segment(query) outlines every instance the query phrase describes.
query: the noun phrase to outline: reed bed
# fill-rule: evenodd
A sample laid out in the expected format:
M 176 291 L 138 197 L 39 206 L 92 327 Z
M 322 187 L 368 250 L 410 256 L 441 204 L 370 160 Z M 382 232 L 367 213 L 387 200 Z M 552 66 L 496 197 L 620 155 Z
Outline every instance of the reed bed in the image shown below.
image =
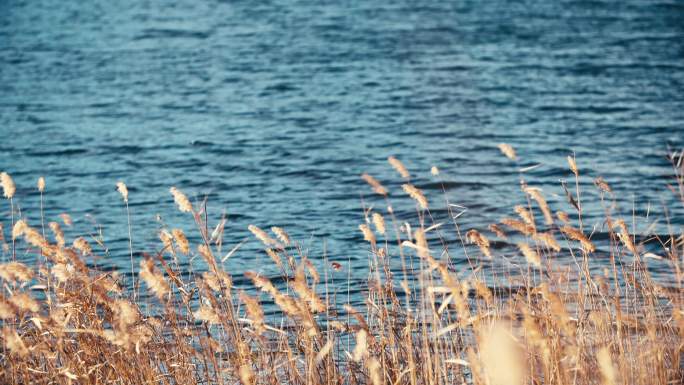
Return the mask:
M 134 280 L 118 273 L 99 271 L 92 262 L 98 249 L 88 237 L 66 240 L 62 227 L 72 224 L 68 214 L 43 224 L 42 202 L 46 179 L 40 178 L 41 223 L 36 226 L 15 213 L 15 186 L 10 175 L 3 172 L 0 179 L 10 212 L 0 233 L 5 260 L 0 266 L 1 381 L 8 384 L 82 383 L 87 384 L 347 384 L 400 385 L 478 384 L 489 385 L 530 384 L 678 384 L 683 383 L 684 305 L 681 287 L 684 235 L 675 231 L 658 240 L 662 246 L 657 254 L 630 231 L 629 219 L 617 217 L 610 204 L 615 198 L 607 182 L 597 177 L 595 185 L 605 209 L 604 227 L 609 239 L 598 245 L 582 219 L 581 171 L 573 157 L 568 158 L 570 175 L 576 179 L 575 189 L 564 184 L 565 210 L 551 210 L 542 190 L 528 185 L 522 177 L 521 202 L 509 217 L 477 229 L 462 229 L 458 219 L 466 208 L 449 204 L 452 223 L 436 223 L 429 208 L 435 197 L 425 195 L 401 161 L 391 156 L 388 162 L 401 176 L 401 188 L 392 192 L 371 175 L 361 175 L 384 208 L 368 210 L 358 230 L 368 254 L 367 289 L 355 306 L 333 287 L 329 272 L 344 268 L 340 263 L 310 258 L 283 228 L 252 225 L 248 228 L 282 276 L 245 272 L 250 288 L 236 286 L 232 274 L 224 270 L 218 247 L 223 243 L 225 219 L 210 223 L 205 205 L 192 202 L 178 187 L 169 189 L 178 209 L 196 225 L 197 237 L 190 237 L 177 228 L 161 228 L 157 250 L 135 251 L 131 241 L 129 256 L 137 271 Z M 494 270 L 491 262 L 504 257 L 496 244 L 512 244 L 519 259 L 508 271 Z M 411 224 L 396 217 L 390 200 L 414 201 L 417 214 Z M 684 202 L 684 168 L 673 156 L 674 174 L 670 188 Z M 653 279 L 646 263 L 650 259 L 666 260 L 671 268 L 666 279 Z M 201 257 L 206 268 L 191 274 L 180 270 L 181 260 Z M 520 158 L 513 148 L 504 144 L 498 148 L 513 163 Z M 121 181 L 116 185 L 128 211 L 129 191 Z M 467 266 L 453 264 L 454 254 L 466 255 Z M 600 252 L 603 270 L 592 268 Z M 30 255 L 36 263 L 20 263 Z M 437 178 L 440 172 L 435 166 L 430 173 Z

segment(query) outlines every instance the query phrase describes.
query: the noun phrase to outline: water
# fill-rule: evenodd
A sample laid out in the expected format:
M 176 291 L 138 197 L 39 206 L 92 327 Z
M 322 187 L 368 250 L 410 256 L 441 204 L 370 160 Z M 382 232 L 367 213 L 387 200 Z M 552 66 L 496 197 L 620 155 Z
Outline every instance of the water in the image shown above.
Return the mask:
M 114 183 L 122 179 L 129 185 L 135 249 L 155 251 L 160 214 L 167 225 L 191 229 L 189 217 L 174 210 L 168 188 L 174 184 L 199 201 L 207 195 L 212 218 L 227 214 L 225 251 L 249 236 L 247 224 L 283 226 L 299 239 L 320 267 L 323 254 L 351 269 L 353 279 L 363 280 L 368 252 L 356 227 L 363 221 L 362 201 L 384 212 L 384 206 L 358 177 L 363 171 L 374 175 L 392 190 L 396 213 L 416 225 L 413 206 L 400 190 L 401 180 L 385 161 L 389 154 L 403 160 L 431 201 L 438 221 L 447 220 L 440 183 L 428 173 L 432 165 L 440 166 L 448 200 L 470 208 L 459 220 L 464 229 L 484 226 L 512 213 L 512 205 L 522 201 L 516 168 L 542 163 L 524 176 L 530 183 L 544 188 L 551 206 L 569 211 L 558 180 L 570 177 L 564 157 L 575 151 L 583 175 L 604 176 L 622 199 L 620 212 L 628 214 L 634 206 L 644 228 L 662 214 L 662 203 L 671 205 L 674 224 L 681 227 L 682 211 L 664 187 L 671 170 L 665 153 L 684 144 L 684 4 L 677 1 L 616 1 L 430 2 L 399 1 L 387 6 L 374 1 L 237 1 L 115 2 L 94 0 L 86 2 L 1 0 L 0 11 L 0 169 L 10 171 L 18 185 L 18 205 L 33 225 L 39 224 L 37 176 L 47 176 L 46 215 L 50 221 L 66 210 L 76 219 L 70 236 L 95 231 L 94 221 L 103 228 L 108 250 L 97 249 L 100 267 L 125 269 L 128 265 L 126 214 Z M 264 270 L 267 259 L 253 241 L 225 262 L 229 271 Z M 512 143 L 522 159 L 517 167 L 495 149 L 499 142 Z M 7 229 L 9 206 L 2 202 L 3 222 Z M 587 223 L 600 225 L 599 218 L 590 213 Z M 454 247 L 456 266 L 464 258 Z M 597 226 L 597 240 L 606 231 Z M 456 239 L 450 229 L 444 236 Z

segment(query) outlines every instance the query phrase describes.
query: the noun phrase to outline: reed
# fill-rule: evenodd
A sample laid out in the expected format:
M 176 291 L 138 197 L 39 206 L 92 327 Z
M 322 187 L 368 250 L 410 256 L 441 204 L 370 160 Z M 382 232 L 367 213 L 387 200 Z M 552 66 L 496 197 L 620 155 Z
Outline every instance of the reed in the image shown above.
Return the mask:
M 599 239 L 583 225 L 579 191 L 567 192 L 568 201 L 548 202 L 540 189 L 523 185 L 520 204 L 511 209 L 520 219 L 508 218 L 470 230 L 461 238 L 459 216 L 453 216 L 454 232 L 434 220 L 424 191 L 406 181 L 412 174 L 393 156 L 389 161 L 402 177 L 404 193 L 390 199 L 388 190 L 367 173 L 362 176 L 382 203 L 366 213 L 366 222 L 358 226 L 364 241 L 357 246 L 368 255 L 367 282 L 341 281 L 346 262 L 310 258 L 302 243 L 277 226 L 270 227 L 274 236 L 250 224 L 251 242 L 271 258 L 278 272 L 268 276 L 247 270 L 243 280 L 222 268 L 224 260 L 238 251 L 241 242 L 222 259 L 224 217 L 214 220 L 202 209 L 195 209 L 185 194 L 173 187 L 170 191 L 180 212 L 191 213 L 198 233 L 193 237 L 176 228 L 159 229 L 160 246 L 134 254 L 129 233 L 130 261 L 136 263 L 140 294 L 131 297 L 118 272 L 100 271 L 94 263 L 95 251 L 85 235 L 68 241 L 56 218 L 48 218 L 50 239 L 25 217 L 14 218 L 15 185 L 7 172 L 0 178 L 11 212 L 9 227 L 16 250 L 9 248 L 0 229 L 3 254 L 22 257 L 0 264 L 0 382 L 10 384 L 269 384 L 381 385 L 512 384 L 681 384 L 684 380 L 684 293 L 681 289 L 684 235 L 675 231 L 658 239 L 638 237 L 630 231 L 630 219 L 621 217 L 615 209 L 619 201 L 603 178 L 593 179 L 598 198 L 614 200 L 605 204 L 605 239 Z M 416 220 L 399 221 L 391 207 L 410 206 L 409 196 L 415 204 Z M 352 285 L 363 285 L 361 297 L 354 304 L 340 292 Z M 195 259 L 203 263 L 196 275 L 180 270 L 181 262 Z M 673 186 L 684 186 L 684 168 L 674 163 Z M 653 277 L 647 261 L 657 261 L 670 267 Z M 501 153 L 517 163 L 519 156 L 510 145 L 500 145 Z M 580 176 L 574 157 L 569 157 L 569 175 Z M 127 205 L 129 192 L 122 182 L 117 187 Z M 467 257 L 467 265 L 453 266 L 456 255 Z M 72 226 L 71 217 L 62 214 L 63 225 Z

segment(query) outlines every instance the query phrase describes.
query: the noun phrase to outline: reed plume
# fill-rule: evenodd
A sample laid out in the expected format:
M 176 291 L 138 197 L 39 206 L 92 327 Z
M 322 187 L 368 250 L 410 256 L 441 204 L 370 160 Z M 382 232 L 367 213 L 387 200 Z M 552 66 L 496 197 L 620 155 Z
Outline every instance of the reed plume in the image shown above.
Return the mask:
M 385 221 L 383 217 L 380 213 L 373 213 L 372 217 L 372 221 L 376 230 L 379 234 L 384 235 L 386 234 Z
M 585 234 L 580 231 L 580 230 L 568 225 L 560 227 L 560 230 L 564 233 L 570 238 L 574 240 L 579 241 L 583 248 L 587 253 L 593 253 L 596 249 L 595 245 L 587 238 Z
M 570 168 L 570 169 L 577 178 L 579 175 L 578 169 L 575 158 L 570 156 L 568 156 L 567 159 L 568 164 Z
M 421 190 L 410 184 L 403 184 L 402 187 L 405 192 L 418 203 L 421 209 L 426 210 L 428 209 L 428 203 L 427 199 L 424 195 Z
M 13 180 L 10 175 L 6 172 L 2 172 L 0 175 L 0 185 L 2 185 L 4 197 L 8 199 L 12 199 L 16 191 L 16 187 Z
M 365 173 L 361 175 L 362 179 L 371 186 L 374 192 L 380 195 L 386 196 L 388 193 L 386 188 L 381 184 L 373 177 Z
M 399 173 L 402 178 L 406 179 L 410 179 L 410 174 L 406 168 L 403 164 L 403 163 L 393 156 L 389 156 L 388 161 L 393 168 Z
M 117 190 L 121 195 L 124 201 L 124 202 L 128 203 L 128 190 L 126 184 L 120 181 L 116 183 Z
M 516 152 L 513 147 L 508 144 L 504 143 L 502 143 L 498 145 L 498 147 L 502 154 L 503 154 L 508 158 L 511 160 L 516 161 L 517 157 Z
M 193 208 L 191 203 L 185 194 L 179 190 L 175 187 L 171 187 L 170 191 L 173 197 L 176 204 L 181 212 L 193 212 Z
M 248 230 L 258 239 L 265 245 L 268 246 L 281 247 L 279 243 L 274 239 L 269 236 L 265 231 L 258 227 L 254 225 L 249 225 Z

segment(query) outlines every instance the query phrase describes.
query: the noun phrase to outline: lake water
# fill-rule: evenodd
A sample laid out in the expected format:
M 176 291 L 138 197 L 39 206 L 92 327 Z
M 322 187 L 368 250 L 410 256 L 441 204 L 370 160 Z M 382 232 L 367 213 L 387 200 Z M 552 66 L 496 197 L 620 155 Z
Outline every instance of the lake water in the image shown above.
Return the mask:
M 431 2 L 397 1 L 384 5 L 376 1 L 126 1 L 0 0 L 0 168 L 12 174 L 18 186 L 17 203 L 33 225 L 40 223 L 36 178 L 47 177 L 46 214 L 51 221 L 68 211 L 76 222 L 70 236 L 93 231 L 92 217 L 103 227 L 108 250 L 96 249 L 105 268 L 128 268 L 126 213 L 114 184 L 121 179 L 129 185 L 135 249 L 154 252 L 159 224 L 157 213 L 172 227 L 192 228 L 190 218 L 175 211 L 168 189 L 174 184 L 198 201 L 208 195 L 210 217 L 227 215 L 225 251 L 248 237 L 247 224 L 282 226 L 303 243 L 319 266 L 323 254 L 349 268 L 354 280 L 365 279 L 368 250 L 357 227 L 363 220 L 362 203 L 384 212 L 385 206 L 358 177 L 363 171 L 372 174 L 392 190 L 394 209 L 400 218 L 416 224 L 414 206 L 401 191 L 401 179 L 385 161 L 390 154 L 399 157 L 413 174 L 413 182 L 427 193 L 437 221 L 448 221 L 440 179 L 451 202 L 470 208 L 458 220 L 463 229 L 485 226 L 513 213 L 512 206 L 523 201 L 517 168 L 542 164 L 524 175 L 530 184 L 542 187 L 553 208 L 571 211 L 558 181 L 571 177 L 564 157 L 575 151 L 583 175 L 605 177 L 621 199 L 620 212 L 630 215 L 633 206 L 643 230 L 662 214 L 662 203 L 671 206 L 672 222 L 681 227 L 683 210 L 664 186 L 672 172 L 665 154 L 684 145 L 684 4 L 679 1 L 475 1 Z M 249 242 L 225 263 L 229 271 L 266 270 L 267 259 L 256 242 Z M 495 148 L 502 141 L 515 146 L 521 159 L 518 166 L 509 161 Z M 588 204 L 587 226 L 596 225 L 596 240 L 603 234 L 597 206 Z M 3 222 L 7 229 L 9 205 L 2 202 Z M 439 179 L 429 175 L 432 164 L 441 168 Z M 511 254 L 503 243 L 496 253 Z M 454 241 L 453 229 L 443 234 Z M 454 261 L 463 260 L 455 247 Z

